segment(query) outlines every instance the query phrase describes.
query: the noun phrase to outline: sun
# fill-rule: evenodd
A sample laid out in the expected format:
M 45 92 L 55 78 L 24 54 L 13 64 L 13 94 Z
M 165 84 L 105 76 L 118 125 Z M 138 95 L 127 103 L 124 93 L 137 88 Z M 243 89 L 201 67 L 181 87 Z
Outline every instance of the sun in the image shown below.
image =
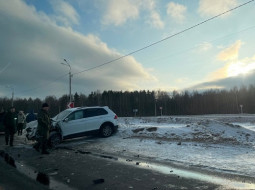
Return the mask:
M 255 69 L 255 63 L 251 63 L 235 62 L 237 63 L 233 63 L 229 64 L 228 68 L 227 69 L 227 76 L 230 77 L 241 75 L 245 75 L 249 73 L 253 70 Z

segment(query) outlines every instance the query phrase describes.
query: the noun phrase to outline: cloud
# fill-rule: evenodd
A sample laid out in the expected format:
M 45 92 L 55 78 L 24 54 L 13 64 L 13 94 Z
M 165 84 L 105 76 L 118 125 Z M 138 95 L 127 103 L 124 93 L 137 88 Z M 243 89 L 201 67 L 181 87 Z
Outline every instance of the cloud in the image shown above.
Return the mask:
M 125 24 L 127 21 L 132 20 L 136 20 L 140 18 L 140 16 L 141 12 L 147 16 L 143 17 L 145 18 L 145 22 L 150 24 L 152 26 L 160 29 L 164 28 L 164 23 L 161 19 L 160 15 L 156 10 L 155 0 L 121 0 L 123 1 L 115 0 L 111 0 L 109 1 L 101 1 L 101 2 L 106 10 L 103 15 L 102 22 L 105 25 L 112 25 L 119 26 Z
M 176 22 L 183 22 L 184 18 L 185 20 L 185 15 L 187 8 L 184 6 L 180 4 L 172 2 L 171 2 L 167 4 L 167 14 L 171 16 Z
M 108 25 L 112 24 L 116 26 L 124 24 L 127 20 L 132 19 L 136 19 L 139 15 L 139 8 L 135 3 L 130 1 L 131 0 L 121 0 L 123 1 L 115 0 L 110 0 L 107 6 L 106 11 L 103 18 L 103 24 Z
M 52 0 L 50 2 L 55 13 L 55 15 L 53 17 L 56 21 L 61 23 L 65 25 L 65 26 L 69 26 L 73 24 L 79 25 L 79 19 L 80 19 L 79 15 L 73 7 L 68 3 L 64 1 L 58 0 Z
M 48 95 L 53 95 L 60 96 L 68 93 L 68 74 L 69 68 L 60 64 L 64 58 L 68 60 L 72 69 L 72 73 L 76 73 L 96 66 L 122 56 L 118 51 L 110 49 L 99 37 L 92 34 L 84 35 L 72 30 L 71 28 L 57 25 L 53 20 L 42 12 L 38 12 L 33 6 L 29 6 L 22 1 L 18 0 L 13 0 L 12 3 L 5 1 L 0 1 L 0 8 L 1 16 L 0 23 L 1 27 L 0 34 L 0 42 L 1 59 L 0 68 L 4 68 L 3 63 L 12 63 L 0 74 L 0 86 L 10 84 L 15 86 L 15 95 L 21 97 L 44 97 Z M 131 56 L 130 56 L 105 66 L 89 71 L 74 75 L 72 79 L 72 92 L 78 92 L 89 93 L 94 90 L 100 89 L 101 90 L 124 90 L 127 88 L 136 88 L 138 84 L 137 81 L 145 82 L 154 81 L 155 77 L 148 72 L 144 67 Z M 1 93 L 7 89 L 0 89 Z
M 251 57 L 249 57 L 242 59 L 226 63 L 223 67 L 212 73 L 207 77 L 206 82 L 201 83 L 190 88 L 200 89 L 221 88 L 227 88 L 229 89 L 235 87 L 239 87 L 243 85 L 244 85 L 248 86 L 252 84 L 254 85 L 255 79 L 255 56 Z
M 150 22 L 153 27 L 162 29 L 163 27 L 164 29 L 164 23 L 161 19 L 159 14 L 155 11 L 152 11 L 151 14 L 151 22 Z
M 255 70 L 253 70 L 247 75 L 240 75 L 232 77 L 229 77 L 222 79 L 206 82 L 198 84 L 189 88 L 189 90 L 199 90 L 218 89 L 232 89 L 230 88 L 245 86 L 254 85 L 255 81 Z
M 223 50 L 217 55 L 217 59 L 221 61 L 225 61 L 237 59 L 238 57 L 239 51 L 241 47 L 242 43 L 239 39 L 238 41 L 237 41 L 233 44 Z
M 163 21 L 162 21 L 159 13 L 156 9 L 156 5 L 154 0 L 140 0 L 140 4 L 142 8 L 145 12 L 147 11 L 149 15 L 150 15 L 146 21 L 148 23 L 155 28 L 162 29 L 163 29 L 165 25 Z
M 207 80 L 216 80 L 228 77 L 231 77 L 241 75 L 246 75 L 253 71 L 255 68 L 255 56 L 251 57 L 247 57 L 243 59 L 237 59 L 237 56 L 235 56 L 236 58 L 235 60 L 229 59 L 225 59 L 227 60 L 224 65 L 224 66 L 213 72 L 208 75 Z M 230 57 L 232 57 L 231 55 Z
M 215 1 L 207 0 L 200 0 L 199 2 L 199 6 L 198 11 L 201 16 L 214 16 L 226 11 L 237 6 L 237 0 L 213 0 Z

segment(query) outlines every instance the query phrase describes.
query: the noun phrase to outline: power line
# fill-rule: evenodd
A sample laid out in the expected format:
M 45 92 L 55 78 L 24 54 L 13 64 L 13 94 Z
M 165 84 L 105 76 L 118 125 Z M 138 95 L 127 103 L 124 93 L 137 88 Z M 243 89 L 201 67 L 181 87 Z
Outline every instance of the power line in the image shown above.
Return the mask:
M 91 68 L 87 69 L 74 73 L 72 74 L 74 75 L 78 74 L 95 69 L 111 63 L 119 60 L 124 58 L 141 51 L 155 45 L 167 40 L 183 33 L 188 31 L 205 23 L 217 18 L 230 12 L 246 5 L 254 1 L 255 1 L 255 0 L 251 0 L 249 1 L 244 3 L 240 5 L 226 11 L 210 18 L 192 26 L 174 34 L 160 40 L 150 44 L 146 46 L 134 51 L 127 54 L 119 57 L 115 59 L 109 61 Z
M 253 29 L 255 29 L 255 25 L 249 27 L 238 31 L 227 35 L 221 37 L 210 41 L 208 42 L 210 43 L 226 38 L 240 33 Z M 167 55 L 168 56 L 163 57 L 163 59 L 172 56 L 170 57 L 176 56 L 189 51 L 200 47 L 201 45 L 202 44 L 198 45 L 197 45 L 183 50 L 175 52 L 172 53 Z M 153 62 L 154 61 L 162 59 L 162 57 L 160 58 L 155 59 L 153 60 L 149 60 Z

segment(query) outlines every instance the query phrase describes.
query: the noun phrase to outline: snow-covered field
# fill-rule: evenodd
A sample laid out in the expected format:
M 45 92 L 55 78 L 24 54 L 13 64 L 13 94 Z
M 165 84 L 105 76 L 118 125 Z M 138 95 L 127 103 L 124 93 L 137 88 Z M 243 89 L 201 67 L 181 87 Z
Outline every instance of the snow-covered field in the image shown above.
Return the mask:
M 122 155 L 142 157 L 157 161 L 169 161 L 173 163 L 188 166 L 195 166 L 203 169 L 248 176 L 255 177 L 255 115 L 216 115 L 194 116 L 168 116 L 161 117 L 123 118 L 119 118 L 119 131 L 113 136 L 109 138 L 99 139 L 97 143 L 90 145 L 96 148 L 108 152 L 121 153 Z

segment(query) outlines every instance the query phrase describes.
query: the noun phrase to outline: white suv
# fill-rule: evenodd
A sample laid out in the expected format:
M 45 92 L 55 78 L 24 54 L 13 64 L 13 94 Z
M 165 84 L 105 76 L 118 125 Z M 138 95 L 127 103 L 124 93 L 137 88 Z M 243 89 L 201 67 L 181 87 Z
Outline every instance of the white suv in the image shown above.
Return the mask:
M 79 137 L 88 135 L 99 134 L 103 137 L 110 137 L 113 133 L 117 131 L 118 126 L 117 115 L 111 110 L 107 106 L 101 107 L 97 106 L 95 107 L 79 107 L 75 108 L 67 109 L 61 112 L 52 119 L 52 127 L 50 133 L 49 144 L 52 146 L 59 144 L 62 140 Z

